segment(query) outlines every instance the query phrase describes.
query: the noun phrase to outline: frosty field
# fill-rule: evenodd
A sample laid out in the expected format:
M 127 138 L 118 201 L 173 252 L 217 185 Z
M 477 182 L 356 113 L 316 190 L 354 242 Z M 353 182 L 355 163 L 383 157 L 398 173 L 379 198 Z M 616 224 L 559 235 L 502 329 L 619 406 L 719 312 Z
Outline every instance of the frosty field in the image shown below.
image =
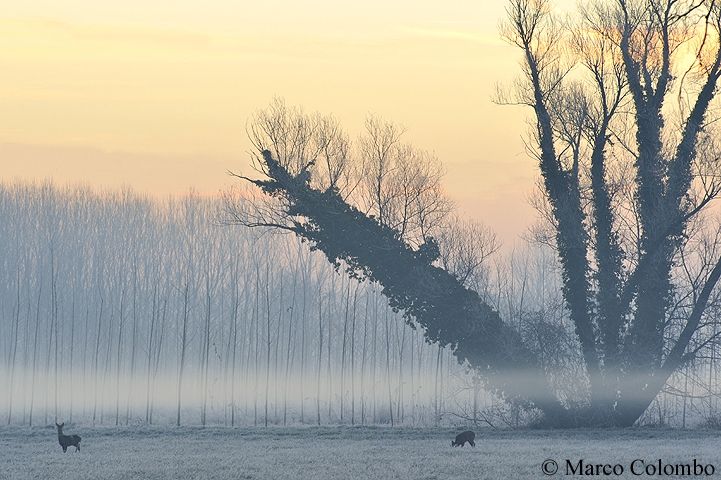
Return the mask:
M 66 426 L 66 432 L 82 435 L 81 452 L 75 453 L 72 446 L 65 455 L 58 444 L 54 427 L 0 427 L 0 479 L 61 478 L 88 479 L 326 479 L 525 479 L 579 476 L 578 463 L 581 459 L 583 469 L 596 464 L 623 467 L 623 474 L 598 475 L 616 478 L 659 477 L 658 472 L 651 474 L 643 469 L 671 466 L 696 463 L 714 467 L 713 477 L 721 477 L 721 434 L 716 432 L 643 429 L 554 431 L 477 429 L 476 447 L 452 448 L 449 443 L 459 429 L 420 429 L 377 427 L 288 427 L 252 428 L 146 427 L 86 427 Z M 547 459 L 554 459 L 560 467 L 554 477 L 545 476 L 540 466 Z M 662 475 L 663 479 L 696 477 L 691 470 L 691 475 Z M 576 473 L 567 470 L 566 460 L 570 461 Z M 634 472 L 630 468 L 635 459 Z

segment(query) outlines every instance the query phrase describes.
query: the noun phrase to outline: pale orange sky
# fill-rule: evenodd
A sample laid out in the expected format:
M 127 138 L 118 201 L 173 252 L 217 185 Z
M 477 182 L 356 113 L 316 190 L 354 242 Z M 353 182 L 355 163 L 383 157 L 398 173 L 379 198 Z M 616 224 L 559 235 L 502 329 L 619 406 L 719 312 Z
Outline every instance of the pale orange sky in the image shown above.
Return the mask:
M 497 26 L 506 2 L 499 0 L 400 1 L 276 0 L 260 2 L 220 0 L 199 2 L 156 0 L 114 2 L 93 0 L 1 2 L 0 8 L 0 180 L 53 178 L 57 182 L 81 182 L 110 187 L 124 184 L 154 195 L 186 192 L 189 188 L 214 193 L 232 183 L 225 171 L 247 171 L 249 145 L 245 132 L 246 119 L 257 109 L 265 107 L 277 95 L 290 104 L 338 116 L 353 138 L 361 131 L 365 116 L 371 112 L 409 127 L 405 139 L 420 148 L 433 151 L 450 169 L 444 183 L 463 211 L 495 228 L 506 244 L 512 243 L 535 216 L 524 197 L 532 190 L 538 168 L 523 148 L 529 110 L 494 105 L 491 101 L 495 83 L 509 83 L 518 73 L 518 52 L 498 39 Z M 556 2 L 570 11 L 573 1 Z

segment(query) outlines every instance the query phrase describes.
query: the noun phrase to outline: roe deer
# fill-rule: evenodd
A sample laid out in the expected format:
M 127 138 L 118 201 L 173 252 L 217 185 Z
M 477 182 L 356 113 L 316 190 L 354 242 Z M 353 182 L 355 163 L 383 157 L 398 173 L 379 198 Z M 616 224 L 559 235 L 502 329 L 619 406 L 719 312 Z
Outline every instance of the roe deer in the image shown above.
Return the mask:
M 62 430 L 64 426 L 64 423 L 60 424 L 56 424 L 58 435 L 58 440 L 64 452 L 66 452 L 69 446 L 74 446 L 76 449 L 76 451 L 79 451 L 79 444 L 81 440 L 81 437 L 77 435 L 72 435 L 68 436 L 64 435 Z
M 455 441 L 452 441 L 451 444 L 453 446 L 459 446 L 459 444 L 462 448 L 467 441 L 472 447 L 475 447 L 474 439 L 476 434 L 472 431 L 465 431 L 456 436 Z

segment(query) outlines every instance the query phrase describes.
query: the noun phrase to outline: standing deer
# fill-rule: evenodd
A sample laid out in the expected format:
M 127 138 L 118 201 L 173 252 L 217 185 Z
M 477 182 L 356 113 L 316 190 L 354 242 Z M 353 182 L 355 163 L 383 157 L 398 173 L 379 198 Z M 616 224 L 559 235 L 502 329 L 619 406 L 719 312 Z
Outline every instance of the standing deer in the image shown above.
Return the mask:
M 472 447 L 475 447 L 474 438 L 475 440 L 475 433 L 472 431 L 465 431 L 456 436 L 455 442 L 453 440 L 451 443 L 452 446 L 459 446 L 459 444 L 462 448 L 467 441 Z
M 58 441 L 64 452 L 66 452 L 68 447 L 73 445 L 76 449 L 76 451 L 79 451 L 79 446 L 81 439 L 81 437 L 77 435 L 72 435 L 68 436 L 64 435 L 62 430 L 64 426 L 64 423 L 60 424 L 56 424 L 58 435 Z

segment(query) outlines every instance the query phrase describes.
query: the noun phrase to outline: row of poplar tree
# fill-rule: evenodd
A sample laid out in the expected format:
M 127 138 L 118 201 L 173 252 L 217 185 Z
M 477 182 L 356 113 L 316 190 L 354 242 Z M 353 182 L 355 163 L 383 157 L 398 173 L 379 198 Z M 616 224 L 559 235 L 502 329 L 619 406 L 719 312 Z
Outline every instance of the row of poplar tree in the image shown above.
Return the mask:
M 0 356 L 0 390 L 6 423 L 35 425 L 57 420 L 84 421 L 99 424 L 147 423 L 254 425 L 299 423 L 397 423 L 425 425 L 463 417 L 474 402 L 478 412 L 478 393 L 464 367 L 456 363 L 448 350 L 425 344 L 421 333 L 407 326 L 400 312 L 393 312 L 375 285 L 357 282 L 335 272 L 325 259 L 294 237 L 218 224 L 220 200 L 192 193 L 163 201 L 139 195 L 127 189 L 98 191 L 82 186 L 59 187 L 48 182 L 0 184 Z

